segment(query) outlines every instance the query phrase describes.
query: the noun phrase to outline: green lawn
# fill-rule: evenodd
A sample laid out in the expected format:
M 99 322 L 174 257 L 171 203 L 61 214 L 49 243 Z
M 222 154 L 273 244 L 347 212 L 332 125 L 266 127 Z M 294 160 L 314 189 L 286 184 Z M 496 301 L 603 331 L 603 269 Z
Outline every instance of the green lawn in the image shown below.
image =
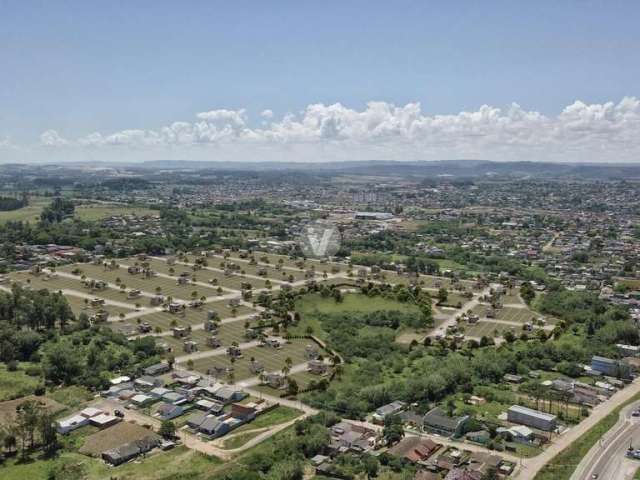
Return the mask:
M 0 401 L 9 400 L 32 394 L 41 381 L 40 376 L 30 376 L 25 373 L 26 368 L 30 365 L 27 363 L 20 363 L 17 371 L 8 371 L 5 364 L 0 364 Z
M 230 450 L 238 448 L 242 446 L 252 439 L 258 435 L 262 433 L 262 431 L 249 431 L 244 433 L 240 433 L 231 437 L 227 439 L 223 442 L 223 448 Z
M 257 417 L 254 421 L 244 425 L 233 431 L 233 433 L 237 433 L 277 425 L 295 419 L 303 413 L 299 410 L 284 406 L 278 406 L 278 407 Z
M 553 458 L 551 462 L 544 466 L 536 476 L 534 480 L 568 480 L 571 476 L 579 463 L 585 456 L 593 445 L 608 431 L 616 424 L 621 409 L 628 404 L 640 399 L 640 394 L 637 394 L 622 405 L 615 409 L 570 445 Z

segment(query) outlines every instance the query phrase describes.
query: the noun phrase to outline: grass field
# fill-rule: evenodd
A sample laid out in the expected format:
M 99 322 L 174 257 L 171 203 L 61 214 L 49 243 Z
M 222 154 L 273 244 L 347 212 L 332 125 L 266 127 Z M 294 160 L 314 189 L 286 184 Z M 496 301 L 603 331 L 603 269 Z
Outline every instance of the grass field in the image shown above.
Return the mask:
M 210 258 L 209 261 L 210 268 L 203 268 L 194 272 L 190 265 L 185 265 L 181 263 L 170 265 L 165 261 L 153 258 L 148 260 L 151 269 L 169 275 L 179 275 L 183 272 L 188 272 L 190 275 L 195 274 L 198 281 L 210 283 L 210 280 L 215 280 L 217 284 L 211 286 L 215 288 L 219 285 L 225 288 L 236 290 L 240 289 L 242 283 L 250 283 L 253 288 L 259 289 L 265 287 L 265 281 L 262 279 L 248 278 L 238 274 L 227 276 L 222 272 L 210 269 L 219 269 L 219 263 Z
M 25 463 L 18 463 L 16 458 L 9 460 L 4 463 L 1 471 L 3 480 L 45 480 L 51 477 L 50 472 L 81 472 L 80 476 L 71 477 L 72 473 L 67 477 L 65 473 L 59 473 L 55 478 L 81 478 L 85 480 L 100 480 L 117 477 L 118 480 L 170 480 L 183 477 L 187 471 L 189 480 L 205 480 L 211 478 L 222 463 L 218 458 L 211 456 L 206 456 L 182 446 L 166 452 L 156 451 L 147 456 L 141 461 L 131 462 L 115 468 L 106 465 L 103 461 L 73 452 L 65 452 L 54 459 L 46 460 L 38 459 Z
M 233 364 L 227 355 L 220 355 L 194 360 L 194 369 L 202 373 L 206 374 L 207 370 L 214 367 L 233 368 L 234 374 L 234 379 L 237 381 L 257 376 L 249 370 L 250 359 L 253 358 L 257 361 L 263 364 L 267 372 L 279 372 L 285 365 L 285 360 L 290 357 L 294 365 L 306 362 L 305 351 L 305 347 L 309 342 L 305 340 L 293 340 L 279 349 L 275 349 L 270 347 L 254 347 L 243 350 L 243 357 L 238 359 Z
M 32 197 L 29 201 L 29 205 L 20 209 L 9 211 L 4 211 L 0 212 L 0 224 L 9 221 L 18 221 L 35 223 L 40 220 L 40 214 L 45 206 L 50 203 L 50 199 L 43 197 Z
M 52 291 L 56 291 L 68 289 L 84 294 L 125 303 L 130 304 L 134 309 L 136 303 L 142 303 L 145 298 L 132 299 L 128 299 L 126 293 L 112 288 L 107 288 L 93 291 L 85 287 L 79 277 L 77 278 L 71 278 L 59 276 L 52 277 L 47 280 L 45 275 L 35 275 L 25 272 L 13 272 L 8 276 L 13 280 L 35 289 L 48 289 Z
M 78 206 L 75 210 L 74 217 L 86 221 L 92 221 L 99 220 L 116 215 L 133 215 L 138 216 L 159 215 L 158 211 L 145 208 L 133 207 L 122 205 L 95 204 L 93 205 L 84 205 Z
M 30 364 L 26 363 L 19 364 L 17 371 L 8 371 L 6 366 L 3 362 L 0 366 L 0 401 L 10 400 L 31 394 L 34 390 L 42 381 L 39 376 L 29 376 L 24 372 Z
M 506 331 L 511 330 L 518 336 L 522 331 L 517 327 L 499 323 L 487 321 L 481 321 L 474 325 L 468 325 L 464 324 L 464 332 L 466 336 L 481 338 L 481 337 L 486 336 L 490 338 L 503 336 Z
M 388 310 L 419 314 L 418 308 L 414 305 L 407 303 L 403 303 L 382 297 L 370 297 L 360 294 L 345 294 L 342 302 L 338 303 L 332 298 L 324 298 L 318 294 L 314 294 L 305 296 L 296 302 L 296 311 L 300 312 L 301 316 L 301 320 L 299 324 L 289 329 L 291 334 L 305 334 L 309 325 L 313 330 L 314 334 L 325 340 L 327 335 L 322 329 L 321 323 L 317 318 L 319 314 L 335 314 L 355 312 L 360 313 L 374 312 L 384 310 Z

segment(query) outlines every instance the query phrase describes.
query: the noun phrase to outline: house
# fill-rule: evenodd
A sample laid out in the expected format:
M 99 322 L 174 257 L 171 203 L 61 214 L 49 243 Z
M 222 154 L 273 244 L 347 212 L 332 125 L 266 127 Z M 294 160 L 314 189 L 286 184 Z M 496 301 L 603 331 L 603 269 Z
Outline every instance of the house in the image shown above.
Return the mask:
M 331 438 L 330 449 L 339 452 L 353 451 L 360 453 L 373 450 L 377 442 L 377 435 L 375 431 L 363 426 L 343 421 L 331 427 L 330 432 Z
M 319 353 L 318 349 L 315 345 L 309 344 L 305 346 L 305 350 L 304 354 L 306 359 L 310 360 L 314 360 L 318 358 L 319 357 Z
M 145 406 L 152 403 L 156 401 L 156 398 L 152 396 L 143 394 L 138 394 L 131 398 L 131 403 L 132 403 L 137 406 Z
M 222 346 L 222 342 L 221 341 L 217 336 L 213 335 L 209 337 L 208 337 L 206 341 L 207 345 L 208 346 L 214 349 Z
M 512 383 L 517 384 L 522 383 L 523 379 L 522 376 L 518 375 L 510 374 L 506 374 L 503 376 L 503 380 L 509 383 Z
M 255 419 L 257 412 L 256 408 L 252 406 L 235 403 L 231 405 L 231 416 L 238 419 L 242 420 L 243 422 L 247 422 Z
M 425 462 L 427 460 L 437 451 L 441 448 L 441 445 L 427 438 L 414 437 L 406 437 L 389 449 L 389 453 L 399 457 L 402 457 L 413 463 Z
M 92 425 L 102 429 L 109 427 L 117 423 L 122 420 L 118 417 L 104 413 L 102 413 L 97 415 L 90 418 L 88 422 Z
M 172 329 L 172 333 L 174 338 L 183 338 L 189 335 L 190 331 L 187 327 L 173 327 Z
M 168 403 L 169 403 L 176 405 L 181 404 L 186 402 L 187 400 L 185 396 L 181 394 L 176 392 L 171 391 L 162 395 L 162 400 Z
M 630 374 L 630 368 L 624 362 L 599 356 L 592 356 L 591 369 L 606 375 L 618 378 L 628 378 Z
M 207 417 L 203 422 L 198 428 L 199 432 L 212 438 L 216 438 L 224 435 L 231 430 L 231 425 L 226 421 L 221 420 L 215 417 Z
M 257 375 L 263 372 L 265 368 L 264 367 L 263 363 L 255 360 L 254 360 L 250 362 L 249 367 L 250 372 L 256 375 Z
M 225 386 L 215 391 L 213 395 L 214 399 L 219 401 L 226 405 L 227 404 L 240 401 L 249 395 L 242 391 L 229 386 Z
M 317 375 L 325 375 L 328 371 L 328 365 L 322 361 L 313 359 L 308 362 L 307 366 L 307 370 L 311 373 Z
M 266 373 L 261 376 L 262 383 L 267 385 L 272 388 L 277 389 L 282 389 L 286 387 L 287 382 L 285 376 L 279 373 Z
M 183 342 L 183 351 L 186 353 L 192 353 L 198 351 L 198 343 L 194 341 L 190 340 L 188 340 Z
M 188 417 L 186 423 L 189 427 L 195 430 L 198 430 L 201 424 L 208 418 L 208 414 L 203 412 L 195 412 Z
M 157 435 L 150 432 L 148 436 L 106 451 L 101 454 L 104 461 L 112 465 L 116 466 L 126 462 L 138 456 L 151 450 L 160 444 L 160 437 Z
M 224 407 L 221 403 L 205 399 L 201 399 L 195 402 L 195 407 L 208 413 L 211 413 L 217 415 L 223 413 Z
M 161 387 L 164 385 L 164 381 L 160 378 L 153 376 L 147 375 L 143 375 L 135 380 L 134 384 L 137 389 L 146 391 L 152 389 L 156 387 Z
M 546 431 L 552 431 L 556 429 L 557 425 L 557 418 L 555 415 L 549 414 L 525 407 L 517 405 L 514 405 L 507 410 L 507 420 L 510 422 L 535 428 Z
M 155 415 L 159 417 L 162 420 L 171 420 L 178 417 L 184 413 L 184 408 L 181 406 L 168 403 L 162 403 L 158 408 Z
M 460 416 L 448 416 L 446 412 L 439 407 L 435 407 L 425 414 L 423 418 L 423 427 L 425 431 L 449 437 L 449 436 L 458 437 L 462 435 L 463 428 L 470 418 L 468 415 Z
M 152 365 L 144 369 L 144 374 L 152 377 L 160 375 L 169 372 L 171 369 L 170 365 L 165 362 Z
M 159 399 L 160 398 L 164 395 L 170 392 L 171 392 L 171 390 L 163 387 L 157 387 L 152 389 L 148 392 L 150 396 L 152 396 Z
M 374 423 L 383 424 L 387 416 L 399 414 L 405 408 L 406 404 L 401 401 L 395 401 L 393 402 L 378 408 L 372 416 Z
M 60 420 L 56 422 L 56 430 L 61 434 L 65 434 L 83 426 L 88 425 L 91 418 L 103 413 L 103 411 L 95 408 L 87 408 L 76 414 Z

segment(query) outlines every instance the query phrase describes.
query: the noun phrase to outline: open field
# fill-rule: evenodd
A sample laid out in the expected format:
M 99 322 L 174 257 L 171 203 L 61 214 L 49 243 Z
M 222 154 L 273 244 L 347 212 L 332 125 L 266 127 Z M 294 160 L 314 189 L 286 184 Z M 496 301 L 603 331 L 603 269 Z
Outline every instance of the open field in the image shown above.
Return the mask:
M 86 221 L 92 221 L 99 220 L 116 215 L 133 215 L 138 216 L 159 215 L 159 211 L 138 207 L 133 207 L 124 205 L 94 204 L 92 205 L 83 205 L 76 207 L 74 217 Z
M 33 393 L 34 389 L 40 384 L 41 380 L 38 376 L 31 376 L 26 374 L 25 371 L 30 364 L 28 363 L 19 363 L 17 371 L 8 371 L 5 364 L 0 364 L 0 402 L 17 398 Z
M 43 197 L 34 197 L 29 200 L 29 205 L 20 209 L 8 211 L 0 211 L 0 224 L 9 221 L 18 221 L 34 223 L 40 221 L 40 215 L 43 209 L 49 202 L 49 200 Z
M 226 354 L 203 358 L 194 360 L 194 365 L 193 369 L 205 374 L 207 370 L 214 367 L 233 368 L 234 372 L 234 379 L 237 381 L 257 376 L 249 371 L 249 364 L 252 357 L 257 361 L 263 364 L 267 372 L 279 372 L 285 365 L 285 360 L 290 357 L 293 365 L 299 364 L 306 361 L 305 353 L 305 347 L 310 341 L 301 339 L 299 340 L 293 340 L 279 349 L 275 349 L 270 347 L 254 347 L 243 350 L 243 357 L 238 359 L 233 364 Z
M 189 472 L 189 480 L 201 480 L 210 479 L 222 462 L 215 457 L 201 454 L 182 446 L 166 452 L 155 451 L 146 456 L 144 460 L 127 463 L 118 467 L 116 476 L 120 480 L 165 480 L 169 478 L 177 478 L 185 472 Z M 74 466 L 73 471 L 81 471 L 83 480 L 100 480 L 113 477 L 114 469 L 106 464 L 101 460 L 72 452 L 63 452 L 54 459 L 37 459 L 24 463 L 19 463 L 16 458 L 6 461 L 2 468 L 3 479 L 10 480 L 22 480 L 26 479 L 41 480 L 49 478 L 49 473 L 54 468 L 69 465 Z
M 495 310 L 495 319 L 522 324 L 536 320 L 541 316 L 526 308 L 504 307 L 503 308 Z M 473 310 L 473 312 L 482 318 L 486 317 L 486 312 L 492 308 L 487 305 L 478 305 Z M 545 317 L 546 323 L 552 325 L 556 323 L 556 319 L 549 317 Z
M 86 437 L 84 444 L 79 452 L 89 455 L 96 456 L 107 450 L 114 448 L 125 443 L 132 442 L 144 438 L 153 432 L 139 425 L 122 421 L 115 425 L 104 430 L 95 433 Z
M 11 423 L 15 420 L 17 407 L 27 401 L 35 401 L 40 403 L 50 412 L 54 414 L 64 410 L 65 406 L 46 396 L 41 396 L 30 395 L 16 399 L 0 402 L 0 425 L 6 425 Z
M 481 338 L 481 337 L 486 336 L 490 338 L 503 336 L 505 332 L 511 330 L 517 335 L 521 334 L 521 329 L 517 328 L 517 327 L 495 322 L 487 321 L 481 321 L 474 325 L 463 325 L 465 331 L 464 332 L 466 336 Z
M 319 294 L 314 294 L 305 296 L 296 302 L 296 310 L 301 314 L 301 320 L 299 324 L 289 328 L 290 333 L 294 335 L 299 334 L 305 334 L 309 325 L 313 330 L 314 334 L 326 340 L 326 336 L 322 330 L 321 324 L 317 317 L 321 314 L 365 313 L 386 310 L 396 311 L 419 314 L 418 308 L 412 304 L 398 302 L 394 300 L 381 297 L 371 297 L 361 294 L 348 294 L 344 295 L 343 301 L 338 303 L 332 298 L 324 298 Z

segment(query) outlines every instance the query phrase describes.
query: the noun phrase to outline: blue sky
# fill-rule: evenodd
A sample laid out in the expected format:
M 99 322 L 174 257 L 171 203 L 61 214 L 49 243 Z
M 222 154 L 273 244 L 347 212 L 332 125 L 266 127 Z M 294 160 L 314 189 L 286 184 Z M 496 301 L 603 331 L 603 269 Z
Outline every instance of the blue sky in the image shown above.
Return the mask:
M 618 107 L 625 97 L 639 97 L 640 1 L 449 2 L 367 1 L 314 2 L 300 1 L 166 2 L 0 1 L 0 147 L 0 160 L 121 157 L 125 159 L 191 156 L 204 159 L 251 159 L 255 157 L 315 160 L 343 158 L 461 156 L 527 159 L 578 160 L 575 147 L 585 139 L 544 147 L 564 126 L 558 116 L 576 101 L 582 101 L 587 119 L 597 110 L 616 117 L 614 124 L 629 123 L 629 115 L 640 115 L 636 104 Z M 494 155 L 495 143 L 514 143 L 505 137 L 449 153 L 442 142 L 455 144 L 455 136 L 428 141 L 435 135 L 431 123 L 426 132 L 415 127 L 415 119 L 479 112 L 483 105 L 502 109 L 496 118 L 505 117 L 513 101 L 527 114 L 537 113 L 560 126 L 514 151 L 500 147 Z M 166 141 L 161 131 L 177 122 L 188 122 L 194 130 L 198 112 L 238 112 L 240 125 L 228 115 L 214 115 L 216 134 L 189 134 L 187 141 Z M 401 108 L 420 103 L 419 113 L 407 120 L 390 110 L 383 121 L 366 106 L 373 101 Z M 374 117 L 387 125 L 371 145 L 362 131 Z M 636 130 L 619 139 L 625 150 L 612 156 L 631 162 L 640 149 L 630 152 L 626 141 Z M 144 130 L 135 141 L 103 141 L 120 132 Z M 475 124 L 457 133 L 463 137 L 476 134 L 477 126 L 485 136 L 500 133 Z M 309 105 L 329 106 L 338 103 L 343 107 L 308 116 Z M 404 123 L 401 138 L 387 139 L 397 122 Z M 54 132 L 58 141 L 42 141 L 41 134 Z M 288 114 L 297 115 L 294 127 L 282 119 Z M 313 130 L 313 121 L 319 129 L 301 134 L 297 125 Z M 81 140 L 98 132 L 101 141 Z M 227 128 L 231 136 L 218 135 Z M 597 135 L 602 142 L 602 124 Z

